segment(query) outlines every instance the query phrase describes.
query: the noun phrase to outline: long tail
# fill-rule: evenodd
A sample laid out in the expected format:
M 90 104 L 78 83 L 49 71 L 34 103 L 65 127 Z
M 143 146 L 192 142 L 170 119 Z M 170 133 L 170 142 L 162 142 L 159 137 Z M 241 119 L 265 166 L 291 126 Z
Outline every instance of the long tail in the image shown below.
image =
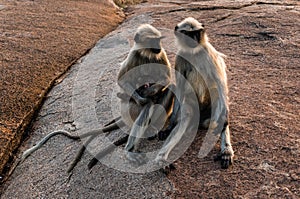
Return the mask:
M 101 133 L 109 132 L 115 130 L 116 130 L 124 126 L 125 126 L 125 124 L 121 119 L 117 120 L 115 119 L 113 123 L 109 122 L 112 124 L 108 125 L 105 125 L 104 128 L 100 129 L 93 130 L 84 134 L 83 134 L 78 137 L 83 138 L 88 137 L 92 135 L 97 135 Z
M 99 134 L 103 132 L 108 132 L 119 129 L 120 128 L 124 126 L 125 126 L 125 124 L 121 119 L 120 117 L 111 121 L 110 123 L 106 124 L 104 128 L 99 130 L 95 130 L 87 133 L 80 136 L 81 138 L 89 136 L 91 136 L 82 146 L 76 155 L 75 159 L 73 161 L 69 167 L 67 171 L 68 173 L 72 172 L 72 171 L 77 164 L 81 159 L 85 151 L 87 145 Z
M 81 158 L 83 155 L 86 148 L 85 146 L 87 146 L 87 144 L 91 142 L 97 135 L 92 135 L 84 144 L 80 149 L 77 154 L 75 158 L 69 167 L 67 171 L 69 173 L 70 173 L 81 159 Z
M 127 135 L 124 137 L 123 137 L 116 141 L 112 144 L 111 144 L 101 151 L 89 162 L 88 167 L 90 169 L 96 165 L 99 160 L 105 156 L 113 151 L 117 147 L 115 146 L 119 146 L 127 142 L 129 136 Z
M 80 136 L 74 135 L 73 136 L 70 132 L 62 130 L 58 130 L 50 133 L 46 136 L 34 146 L 26 150 L 23 154 L 21 158 L 21 162 L 23 161 L 35 151 L 41 147 L 52 137 L 58 135 L 63 135 L 71 139 L 75 140 L 79 140 L 80 138 Z
M 76 140 L 87 137 L 91 136 L 94 138 L 90 138 L 86 144 L 90 143 L 95 137 L 101 133 L 105 132 L 109 132 L 120 128 L 124 126 L 125 126 L 125 124 L 120 118 L 116 118 L 102 129 L 93 130 L 84 134 L 77 136 L 79 135 L 73 135 L 69 132 L 64 130 L 60 130 L 54 131 L 45 136 L 45 137 L 34 146 L 26 150 L 23 154 L 20 161 L 22 162 L 34 152 L 40 148 L 51 138 L 57 135 L 63 135 L 71 139 Z M 79 151 L 78 155 L 81 154 L 79 158 L 81 157 L 84 151 L 85 150 L 81 148 L 81 150 Z

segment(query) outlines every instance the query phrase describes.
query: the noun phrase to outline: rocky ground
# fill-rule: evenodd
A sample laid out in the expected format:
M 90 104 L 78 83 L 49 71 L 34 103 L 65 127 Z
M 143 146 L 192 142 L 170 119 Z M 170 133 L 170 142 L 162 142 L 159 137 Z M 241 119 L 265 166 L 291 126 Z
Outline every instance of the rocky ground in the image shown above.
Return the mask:
M 2 173 L 4 166 L 11 156 L 13 151 L 18 147 L 22 138 L 24 131 L 32 119 L 34 114 L 40 106 L 44 97 L 59 76 L 65 73 L 67 69 L 89 50 L 102 37 L 113 30 L 123 20 L 124 15 L 118 10 L 108 1 L 91 0 L 85 1 L 66 1 L 52 0 L 54 1 L 40 0 L 32 1 L 30 0 L 14 1 L 0 0 L 0 41 L 1 49 L 0 58 L 1 62 L 0 71 L 0 167 L 0 173 Z
M 60 137 L 55 138 L 17 167 L 10 179 L 4 184 L 1 198 L 172 198 L 300 198 L 299 178 L 300 174 L 299 163 L 300 158 L 299 147 L 300 141 L 299 108 L 300 100 L 299 96 L 300 34 L 300 6 L 298 1 L 228 1 L 153 1 L 149 0 L 126 10 L 130 17 L 116 30 L 100 41 L 93 50 L 73 66 L 58 85 L 52 89 L 29 132 L 31 138 L 21 147 L 20 151 L 30 147 L 50 131 L 57 129 L 65 129 L 79 133 L 102 126 L 113 117 L 115 104 L 112 99 L 116 89 L 115 80 L 119 62 L 124 59 L 129 48 L 134 28 L 141 23 L 150 23 L 160 29 L 167 37 L 163 43 L 173 65 L 176 51 L 172 30 L 176 24 L 186 17 L 192 16 L 204 23 L 212 44 L 220 51 L 227 55 L 228 75 L 230 95 L 230 125 L 235 156 L 234 165 L 227 170 L 221 169 L 219 163 L 212 160 L 219 149 L 218 144 L 203 160 L 197 157 L 205 132 L 201 130 L 191 146 L 182 157 L 175 162 L 176 169 L 166 177 L 159 171 L 142 174 L 133 174 L 114 169 L 105 162 L 99 164 L 90 172 L 85 168 L 92 155 L 86 155 L 75 169 L 70 179 L 66 173 L 66 168 L 81 145 Z M 89 151 L 93 153 L 92 147 Z

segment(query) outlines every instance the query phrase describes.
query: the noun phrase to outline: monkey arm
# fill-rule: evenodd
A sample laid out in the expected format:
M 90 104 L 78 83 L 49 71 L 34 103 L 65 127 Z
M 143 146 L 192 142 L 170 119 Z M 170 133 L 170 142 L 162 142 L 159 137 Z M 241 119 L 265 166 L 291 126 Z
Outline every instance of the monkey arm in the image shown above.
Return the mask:
M 210 92 L 212 99 L 211 101 L 212 105 L 212 120 L 213 122 L 211 126 L 210 124 L 210 131 L 214 132 L 216 134 L 220 134 L 221 136 L 221 145 L 220 143 L 221 151 L 220 159 L 221 161 L 221 167 L 225 169 L 229 167 L 233 162 L 234 151 L 233 150 L 231 143 L 230 133 L 229 129 L 228 114 L 229 109 L 228 105 L 227 92 L 227 88 L 226 81 L 222 81 L 224 82 L 219 82 L 217 86 L 214 88 L 210 90 Z
M 177 119 L 176 117 L 177 122 L 164 143 L 163 147 L 160 150 L 157 155 L 155 159 L 155 162 L 160 166 L 165 166 L 169 164 L 168 162 L 168 158 L 170 153 L 174 148 L 176 146 L 181 148 L 181 151 L 184 151 L 186 146 L 187 145 L 183 144 L 178 145 L 178 144 L 182 139 L 184 134 L 187 135 L 185 139 L 193 139 L 193 137 L 197 131 L 198 125 L 198 118 L 196 113 L 197 109 L 197 101 L 193 100 L 193 98 L 188 95 L 184 97 L 184 101 L 181 107 L 181 111 L 178 114 Z
M 160 84 L 156 84 L 157 83 L 153 84 L 150 84 L 150 86 L 146 88 L 142 88 L 140 89 L 139 87 L 139 92 L 142 96 L 146 98 L 155 96 L 155 95 L 159 93 L 165 88 L 166 88 L 166 87 Z
M 211 119 L 219 124 L 223 124 L 227 119 L 225 115 L 227 115 L 228 111 L 228 97 L 227 81 L 226 74 L 221 75 L 217 72 L 215 72 L 212 78 L 213 79 L 208 82 L 211 82 L 209 86 L 209 91 L 211 96 L 212 112 L 213 114 Z M 217 68 L 216 67 L 216 71 L 219 69 Z M 222 127 L 224 126 L 220 127 L 218 128 L 224 128 Z
M 136 90 L 133 85 L 129 83 L 131 77 L 125 76 L 125 77 L 123 76 L 127 73 L 127 69 L 129 68 L 126 63 L 126 60 L 124 63 L 123 62 L 119 71 L 117 79 L 118 79 L 117 84 L 123 89 L 125 93 L 118 93 L 117 96 L 122 99 L 124 100 L 128 100 L 128 96 L 130 98 L 132 97 L 139 105 L 139 100 L 141 97 L 134 91 Z
M 170 83 L 170 78 L 168 77 L 163 77 L 162 80 L 155 82 L 151 87 L 152 91 L 153 89 L 152 93 L 153 91 L 152 95 L 154 95 L 161 91 L 169 86 L 171 82 Z
M 185 87 L 185 86 L 187 79 L 187 75 L 182 66 L 177 64 L 179 61 L 178 62 L 179 58 L 181 63 L 182 63 L 182 58 L 179 56 L 177 56 L 176 59 L 175 68 L 176 72 L 176 86 L 174 90 L 175 92 L 175 96 L 173 108 L 172 113 L 169 120 L 170 122 L 170 124 L 166 130 L 167 131 L 171 131 L 174 127 L 176 125 L 177 119 L 179 112 L 180 108 L 180 104 L 182 104 L 184 93 L 186 92 Z
M 125 94 L 123 95 L 117 96 L 121 98 L 121 99 L 125 97 L 127 100 L 126 94 L 135 100 L 137 104 L 143 105 L 144 104 L 148 102 L 148 100 L 143 98 L 136 92 L 136 88 L 130 83 L 134 77 L 128 73 L 127 72 L 128 72 L 131 67 L 130 68 L 130 63 L 129 65 L 125 59 L 125 62 L 122 63 L 121 68 L 119 71 L 117 79 L 118 79 L 118 85 L 124 90 Z M 132 54 L 129 54 L 129 58 L 131 55 Z M 127 76 L 126 73 L 128 74 Z
M 132 96 L 130 96 L 125 93 L 118 92 L 117 95 L 117 97 L 125 101 L 129 101 L 131 97 Z

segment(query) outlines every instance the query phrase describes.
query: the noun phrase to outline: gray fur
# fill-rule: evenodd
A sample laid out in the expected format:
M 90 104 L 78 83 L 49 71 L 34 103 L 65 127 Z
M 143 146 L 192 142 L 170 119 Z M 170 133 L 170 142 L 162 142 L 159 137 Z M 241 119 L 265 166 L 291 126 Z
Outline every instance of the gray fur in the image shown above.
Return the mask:
M 135 42 L 126 59 L 122 62 L 118 77 L 118 83 L 123 92 L 124 93 L 131 97 L 127 100 L 121 99 L 121 111 L 122 119 L 131 129 L 125 149 L 127 153 L 127 158 L 133 162 L 140 164 L 145 163 L 145 157 L 141 154 L 138 153 L 138 146 L 142 138 L 152 136 L 158 133 L 158 132 L 167 120 L 171 112 L 173 103 L 173 96 L 170 90 L 168 89 L 171 81 L 171 67 L 165 51 L 162 47 L 160 41 L 161 37 L 161 33 L 151 25 L 147 24 L 142 24 L 137 30 L 134 37 Z M 151 87 L 143 89 L 150 92 L 148 95 L 142 95 L 136 90 L 140 87 L 150 83 Z M 154 53 L 151 49 L 160 49 L 160 53 Z M 154 104 L 160 104 L 165 110 L 159 108 Z
M 201 125 L 205 126 L 209 125 L 207 121 L 211 120 L 209 128 L 209 133 L 217 132 L 221 132 L 221 162 L 222 168 L 227 168 L 232 163 L 234 154 L 231 144 L 228 122 L 228 113 L 229 109 L 228 104 L 228 93 L 226 71 L 226 66 L 223 59 L 224 55 L 215 50 L 215 49 L 208 41 L 203 25 L 193 18 L 190 17 L 185 19 L 176 26 L 175 33 L 179 50 L 176 57 L 175 68 L 184 78 L 176 76 L 176 85 L 177 87 L 184 97 L 181 102 L 181 106 L 183 117 L 177 116 L 178 123 L 173 130 L 168 141 L 159 153 L 158 157 L 156 159 L 157 162 L 163 162 L 167 161 L 170 152 L 178 143 L 186 131 L 198 122 L 193 121 L 193 116 L 195 114 L 196 106 L 200 108 Z M 196 102 L 187 97 L 190 93 L 195 93 L 198 101 Z M 187 86 L 185 82 L 186 80 L 190 83 L 191 87 Z M 194 36 L 192 31 L 197 32 L 198 35 Z M 179 105 L 175 103 L 174 108 Z M 179 128 L 179 123 L 182 126 Z

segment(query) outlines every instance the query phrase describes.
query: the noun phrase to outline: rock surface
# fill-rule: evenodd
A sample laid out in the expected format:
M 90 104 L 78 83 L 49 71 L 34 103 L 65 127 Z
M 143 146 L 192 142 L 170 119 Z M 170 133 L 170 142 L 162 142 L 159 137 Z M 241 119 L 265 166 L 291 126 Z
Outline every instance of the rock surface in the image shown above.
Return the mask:
M 113 99 L 116 90 L 115 79 L 118 69 L 118 63 L 124 59 L 129 49 L 134 29 L 141 23 L 151 23 L 159 29 L 167 36 L 163 43 L 173 65 L 176 51 L 172 31 L 176 23 L 189 16 L 193 16 L 204 23 L 212 43 L 217 49 L 227 55 L 228 75 L 230 95 L 230 116 L 233 147 L 236 155 L 234 165 L 227 170 L 222 170 L 218 162 L 213 162 L 213 158 L 219 150 L 218 144 L 203 160 L 197 157 L 205 131 L 201 131 L 188 151 L 175 162 L 176 169 L 166 177 L 158 171 L 142 174 L 134 174 L 113 169 L 104 163 L 96 165 L 90 173 L 86 167 L 91 155 L 87 154 L 77 166 L 69 180 L 65 171 L 81 144 L 61 137 L 54 138 L 41 149 L 37 151 L 23 163 L 18 166 L 8 182 L 3 185 L 5 189 L 0 198 L 169 198 L 300 198 L 299 174 L 300 145 L 299 134 L 300 130 L 299 119 L 300 111 L 299 87 L 300 7 L 298 1 L 194 1 L 161 1 L 148 1 L 127 10 L 132 16 L 116 30 L 99 41 L 90 53 L 73 66 L 61 83 L 55 86 L 49 94 L 30 131 L 31 138 L 22 146 L 21 151 L 30 147 L 49 132 L 56 129 L 66 129 L 78 134 L 90 129 L 99 128 L 117 114 L 115 108 L 117 103 Z M 100 138 L 90 146 L 89 152 L 93 153 L 93 147 L 102 142 Z
M 13 158 L 12 154 L 20 144 L 25 131 L 37 110 L 41 107 L 42 101 L 46 94 L 55 82 L 58 77 L 65 73 L 68 68 L 73 64 L 93 46 L 102 37 L 113 30 L 125 17 L 112 4 L 105 1 L 91 0 L 76 1 L 68 0 L 64 1 L 56 0 L 51 1 L 43 0 L 23 0 L 21 1 L 13 0 L 11 1 L 0 1 L 0 44 L 1 48 L 0 61 L 0 151 L 0 175 L 6 170 L 5 165 L 10 158 Z

